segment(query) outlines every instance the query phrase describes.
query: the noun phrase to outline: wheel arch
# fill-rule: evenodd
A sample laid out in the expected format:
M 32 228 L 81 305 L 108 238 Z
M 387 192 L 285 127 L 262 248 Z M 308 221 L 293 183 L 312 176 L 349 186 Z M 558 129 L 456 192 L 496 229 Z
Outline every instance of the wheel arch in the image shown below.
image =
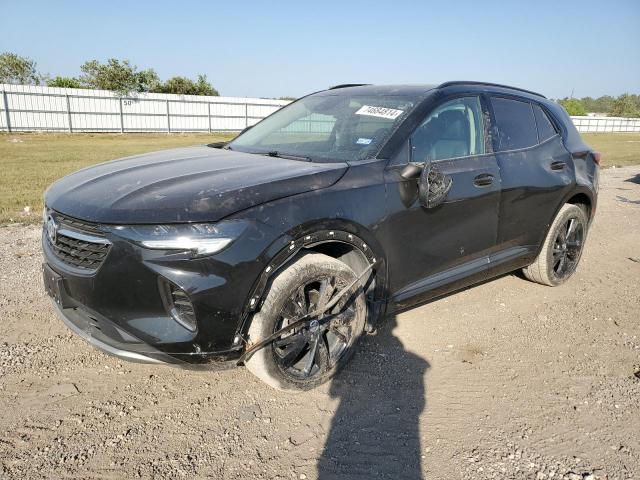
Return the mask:
M 589 223 L 592 221 L 595 204 L 593 194 L 588 188 L 579 186 L 568 193 L 567 193 L 559 203 L 544 230 L 544 234 L 536 249 L 534 258 L 537 258 L 541 251 L 545 240 L 554 221 L 561 209 L 566 204 L 583 205 Z
M 382 248 L 371 233 L 362 226 L 341 220 L 335 221 L 324 221 L 300 227 L 276 240 L 263 255 L 264 269 L 256 280 L 244 307 L 236 338 L 240 340 L 245 339 L 250 326 L 253 315 L 260 310 L 270 283 L 274 276 L 295 261 L 296 257 L 305 251 L 322 253 L 342 261 L 360 275 L 369 265 L 374 264 L 372 278 L 366 285 L 368 312 L 366 330 L 373 331 L 376 325 L 385 313 L 386 305 L 388 275 L 386 257 Z
M 567 203 L 574 204 L 579 206 L 583 206 L 588 219 L 591 220 L 593 207 L 592 198 L 590 195 L 584 192 L 574 192 L 574 194 L 563 203 Z

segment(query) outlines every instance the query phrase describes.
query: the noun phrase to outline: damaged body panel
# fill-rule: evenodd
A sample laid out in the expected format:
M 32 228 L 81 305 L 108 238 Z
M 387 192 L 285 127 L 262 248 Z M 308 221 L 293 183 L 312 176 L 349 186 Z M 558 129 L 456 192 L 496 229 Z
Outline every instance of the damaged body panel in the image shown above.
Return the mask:
M 347 165 L 343 163 L 312 163 L 272 157 L 266 158 L 234 151 L 198 146 L 140 155 L 84 169 L 72 174 L 53 184 L 46 193 L 47 206 L 72 217 L 103 224 L 137 224 L 199 222 L 215 222 L 235 212 L 280 198 L 324 188 L 336 182 L 346 171 Z
M 135 156 L 81 170 L 54 183 L 45 194 L 46 208 L 42 235 L 45 286 L 67 326 L 97 347 L 127 360 L 209 367 L 255 361 L 257 349 L 278 352 L 273 344 L 298 343 L 299 370 L 288 353 L 283 371 L 298 383 L 300 371 L 312 378 L 323 366 L 302 356 L 317 352 L 319 335 L 349 327 L 345 311 L 357 319 L 358 328 L 373 332 L 386 311 L 395 311 L 512 270 L 526 267 L 548 254 L 554 263 L 546 272 L 560 283 L 574 272 L 596 206 L 599 156 L 584 144 L 562 108 L 535 93 L 509 87 L 470 82 L 451 82 L 438 86 L 341 86 L 302 98 L 244 132 L 231 143 L 187 148 Z M 339 260 L 347 269 L 331 264 L 300 287 L 304 302 L 307 310 L 282 314 L 262 339 L 255 336 L 254 319 L 273 306 L 273 286 L 294 267 L 309 264 L 310 258 Z M 327 348 L 340 354 L 350 348 L 353 336 L 338 332 Z M 542 251 L 548 235 L 557 235 L 552 251 Z M 366 320 L 353 310 L 356 304 L 366 306 Z M 322 299 L 328 290 L 343 298 Z M 560 217 L 567 219 L 566 228 L 556 225 Z

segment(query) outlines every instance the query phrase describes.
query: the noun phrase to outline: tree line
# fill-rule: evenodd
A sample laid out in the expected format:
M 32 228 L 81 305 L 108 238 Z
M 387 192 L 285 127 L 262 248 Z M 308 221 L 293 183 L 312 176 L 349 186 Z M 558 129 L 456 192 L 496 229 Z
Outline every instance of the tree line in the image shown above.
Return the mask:
M 557 100 L 567 111 L 570 115 L 577 116 L 583 116 L 590 112 L 604 114 L 608 116 L 621 117 L 636 118 L 640 117 L 640 95 L 632 94 L 625 94 L 615 97 L 606 95 L 598 98 L 587 97 L 581 98 L 565 98 Z
M 45 85 L 51 87 L 100 89 L 113 91 L 122 96 L 139 92 L 218 96 L 219 92 L 210 84 L 205 75 L 197 75 L 195 80 L 182 76 L 174 76 L 162 82 L 157 73 L 151 68 L 140 70 L 128 60 L 122 60 L 110 58 L 104 64 L 97 60 L 89 60 L 80 66 L 81 74 L 76 77 L 58 76 L 52 77 L 37 70 L 36 62 L 29 58 L 20 56 L 10 52 L 0 53 L 0 83 L 31 85 Z
M 219 92 L 210 84 L 205 75 L 197 75 L 195 80 L 182 76 L 174 76 L 163 82 L 152 68 L 140 70 L 128 60 L 108 59 L 104 64 L 97 60 L 89 60 L 80 66 L 81 75 L 75 77 L 55 76 L 39 73 L 34 60 L 8 52 L 0 54 L 0 83 L 35 85 L 44 85 L 52 87 L 101 89 L 113 91 L 123 96 L 136 92 L 163 93 L 218 96 Z M 617 97 L 607 95 L 596 98 L 589 97 L 579 98 L 565 98 L 556 100 L 573 116 L 583 116 L 590 112 L 594 112 L 616 117 L 640 117 L 640 95 L 632 94 L 624 94 Z M 294 97 L 280 97 L 280 99 L 294 100 Z

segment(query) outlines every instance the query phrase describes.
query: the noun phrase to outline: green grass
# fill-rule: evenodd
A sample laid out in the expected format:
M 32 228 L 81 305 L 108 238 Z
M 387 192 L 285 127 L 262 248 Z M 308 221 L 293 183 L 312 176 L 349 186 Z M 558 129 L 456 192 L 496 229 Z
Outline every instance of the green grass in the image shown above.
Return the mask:
M 43 191 L 56 179 L 86 166 L 130 155 L 164 149 L 231 139 L 231 134 L 94 134 L 0 134 L 0 224 L 15 222 L 27 223 L 40 221 Z M 583 138 L 592 147 L 603 154 L 603 167 L 640 164 L 640 134 L 584 134 Z M 25 216 L 23 212 L 28 205 L 32 214 Z
M 15 222 L 30 223 L 40 221 L 43 204 L 42 199 L 44 190 L 57 179 L 86 166 L 131 155 L 171 148 L 201 144 L 230 139 L 234 136 L 230 134 L 45 134 L 6 134 L 0 134 L 0 224 Z M 31 211 L 31 215 L 24 215 L 23 210 L 28 206 Z
M 591 134 L 582 134 L 583 139 L 591 147 L 602 154 L 602 167 L 637 165 L 640 164 L 640 133 L 593 133 Z

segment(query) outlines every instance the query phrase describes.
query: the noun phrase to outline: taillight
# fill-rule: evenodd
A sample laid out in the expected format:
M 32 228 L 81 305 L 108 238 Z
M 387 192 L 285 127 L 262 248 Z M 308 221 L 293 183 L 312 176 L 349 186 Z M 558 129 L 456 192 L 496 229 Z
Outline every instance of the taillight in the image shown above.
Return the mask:
M 593 159 L 597 165 L 600 165 L 601 163 L 601 153 L 599 152 L 592 152 Z

